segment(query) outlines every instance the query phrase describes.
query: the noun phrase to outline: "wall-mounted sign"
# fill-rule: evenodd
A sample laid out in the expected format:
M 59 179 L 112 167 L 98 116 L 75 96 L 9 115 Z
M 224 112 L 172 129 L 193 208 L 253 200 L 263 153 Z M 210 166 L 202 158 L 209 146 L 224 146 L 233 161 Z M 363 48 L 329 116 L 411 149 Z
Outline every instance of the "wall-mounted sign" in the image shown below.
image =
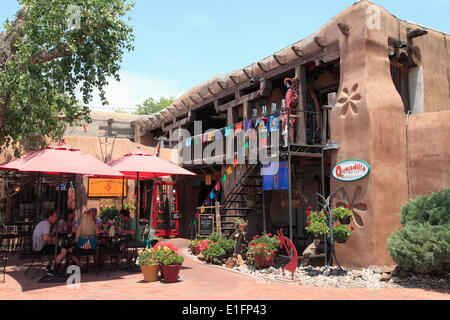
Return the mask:
M 122 179 L 109 179 L 89 178 L 88 187 L 88 197 L 105 198 L 110 198 L 121 197 L 124 191 L 124 197 L 128 196 L 127 195 L 127 180 L 125 180 L 125 185 L 123 186 Z M 122 185 L 124 190 L 122 192 Z
M 364 161 L 358 160 L 348 160 L 337 164 L 333 169 L 332 173 L 334 178 L 341 181 L 354 181 L 362 179 L 368 175 L 371 169 L 370 165 Z

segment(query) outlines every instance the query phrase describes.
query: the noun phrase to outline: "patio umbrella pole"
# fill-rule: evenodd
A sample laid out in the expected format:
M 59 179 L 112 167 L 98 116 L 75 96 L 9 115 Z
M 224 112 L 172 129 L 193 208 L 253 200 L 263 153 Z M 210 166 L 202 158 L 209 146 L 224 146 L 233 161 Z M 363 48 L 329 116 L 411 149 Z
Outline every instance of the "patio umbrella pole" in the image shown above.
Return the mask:
M 122 211 L 124 208 L 124 189 L 125 177 L 122 177 L 122 198 L 121 196 L 122 202 Z
M 58 245 L 58 232 L 57 227 L 59 219 L 59 216 L 61 208 L 61 189 L 62 179 L 62 175 L 60 172 L 58 182 L 58 195 L 57 212 L 56 229 L 55 227 L 56 233 L 55 254 L 54 255 L 54 263 L 55 267 L 57 267 L 56 264 L 57 255 Z
M 138 244 L 137 245 L 138 237 L 139 224 L 140 212 L 140 199 L 141 187 L 139 177 L 139 172 L 137 172 L 137 197 L 136 216 L 135 235 L 135 254 L 137 254 L 137 250 Z M 136 268 L 136 264 L 133 264 L 133 268 Z

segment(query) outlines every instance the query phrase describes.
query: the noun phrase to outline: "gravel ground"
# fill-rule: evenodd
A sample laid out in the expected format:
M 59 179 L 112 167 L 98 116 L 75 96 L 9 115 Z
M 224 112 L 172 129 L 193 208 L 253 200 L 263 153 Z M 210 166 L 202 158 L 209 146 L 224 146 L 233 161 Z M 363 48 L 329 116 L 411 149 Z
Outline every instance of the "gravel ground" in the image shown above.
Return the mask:
M 290 261 L 283 259 L 275 259 L 275 266 L 267 269 L 257 269 L 246 265 L 233 267 L 231 270 L 262 278 L 270 282 L 294 283 L 305 286 L 347 288 L 410 288 L 433 289 L 442 289 L 450 292 L 450 273 L 438 276 L 422 275 L 417 275 L 405 272 L 396 272 L 399 274 L 391 275 L 393 268 L 373 266 L 363 269 L 358 269 L 344 270 L 337 267 L 325 268 L 327 267 L 298 267 L 293 281 L 289 271 L 286 271 L 283 277 L 281 267 Z M 199 262 L 205 264 L 207 263 L 192 255 Z
M 282 272 L 280 267 L 272 267 L 267 269 L 257 270 L 251 267 L 245 266 L 238 266 L 233 268 L 234 270 L 263 278 L 269 281 L 276 281 L 297 283 L 306 286 L 325 287 L 348 288 L 412 288 L 435 289 L 450 289 L 450 275 L 434 276 L 426 276 L 408 275 L 401 279 L 396 277 L 391 278 L 389 274 L 382 273 L 379 268 L 374 267 L 365 269 L 351 270 L 343 270 L 336 267 L 330 268 L 328 270 L 324 267 L 299 267 L 296 272 L 294 281 L 291 281 L 290 272 L 286 272 L 285 276 L 282 276 Z

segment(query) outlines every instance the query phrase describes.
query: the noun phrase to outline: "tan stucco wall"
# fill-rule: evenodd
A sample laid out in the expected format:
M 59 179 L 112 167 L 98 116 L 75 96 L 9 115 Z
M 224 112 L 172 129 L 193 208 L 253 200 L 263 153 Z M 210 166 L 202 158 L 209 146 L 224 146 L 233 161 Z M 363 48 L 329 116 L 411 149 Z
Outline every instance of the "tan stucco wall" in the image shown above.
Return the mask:
M 349 159 L 359 159 L 368 162 L 372 167 L 372 174 L 360 181 L 343 183 L 332 178 L 331 185 L 332 192 L 343 187 L 346 193 L 346 201 L 359 216 L 357 229 L 347 243 L 336 247 L 339 260 L 342 264 L 350 266 L 360 266 L 393 264 L 387 249 L 387 238 L 399 225 L 398 212 L 407 199 L 406 158 L 406 127 L 402 101 L 391 79 L 388 51 L 388 36 L 398 36 L 397 20 L 383 9 L 381 13 L 381 28 L 372 30 L 367 27 L 370 3 L 365 1 L 357 4 L 334 19 L 334 23 L 341 22 L 350 25 L 350 36 L 338 35 L 341 53 L 341 82 L 338 97 L 338 104 L 331 113 L 332 139 L 340 144 L 340 149 L 332 154 L 333 164 Z M 344 105 L 351 101 L 353 107 Z
M 408 172 L 410 197 L 415 198 L 420 195 L 427 194 L 440 191 L 446 188 L 450 188 L 450 143 L 450 111 L 430 113 L 415 115 L 409 117 L 408 124 L 408 147 L 409 155 L 408 160 L 409 164 L 409 168 Z

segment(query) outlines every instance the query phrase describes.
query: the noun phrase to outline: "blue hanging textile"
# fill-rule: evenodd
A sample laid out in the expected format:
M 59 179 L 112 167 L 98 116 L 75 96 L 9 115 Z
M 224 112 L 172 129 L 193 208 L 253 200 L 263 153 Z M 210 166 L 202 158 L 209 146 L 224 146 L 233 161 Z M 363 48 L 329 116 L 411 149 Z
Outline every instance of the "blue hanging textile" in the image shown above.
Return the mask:
M 263 190 L 267 191 L 274 190 L 289 190 L 289 180 L 288 161 L 282 161 L 280 162 L 276 162 L 264 164 L 262 169 L 263 183 Z
M 191 147 L 192 143 L 192 138 L 187 138 L 185 142 L 185 146 L 187 147 Z
M 216 193 L 212 192 L 210 194 L 210 198 L 212 201 L 215 197 L 215 194 Z

